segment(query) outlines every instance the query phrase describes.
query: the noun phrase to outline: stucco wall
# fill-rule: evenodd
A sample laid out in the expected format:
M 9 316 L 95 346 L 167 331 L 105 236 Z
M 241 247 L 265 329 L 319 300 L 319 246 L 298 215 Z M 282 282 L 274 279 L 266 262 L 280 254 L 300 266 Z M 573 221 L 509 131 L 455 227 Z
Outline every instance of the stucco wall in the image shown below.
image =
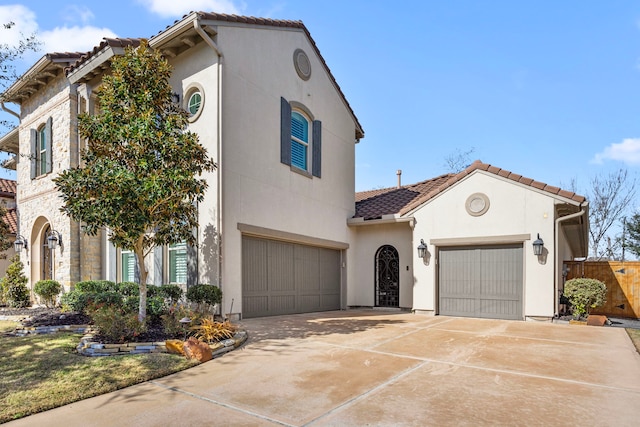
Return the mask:
M 428 245 L 429 255 L 424 265 L 415 265 L 414 309 L 418 310 L 433 311 L 437 309 L 436 292 L 437 265 L 435 261 L 437 254 L 437 247 L 430 242 L 435 239 L 446 239 L 459 238 L 454 244 L 463 244 L 467 241 L 474 244 L 493 243 L 489 237 L 527 235 L 527 239 L 514 238 L 513 242 L 523 242 L 524 254 L 524 316 L 554 316 L 554 255 L 553 251 L 554 227 L 554 198 L 529 188 L 503 179 L 492 174 L 477 171 L 449 189 L 414 213 L 416 224 L 414 232 L 414 242 L 423 238 Z M 466 212 L 465 203 L 468 197 L 475 193 L 483 193 L 489 198 L 490 206 L 487 212 L 480 216 L 471 216 Z M 544 257 L 533 256 L 532 239 L 536 238 L 538 232 L 546 243 Z M 413 245 L 414 256 L 417 260 L 417 245 Z
M 217 42 L 224 56 L 222 76 L 223 82 L 222 102 L 223 128 L 222 160 L 223 212 L 223 273 L 224 309 L 228 310 L 233 298 L 235 311 L 241 311 L 241 234 L 237 228 L 240 223 L 350 244 L 350 235 L 345 222 L 354 213 L 355 173 L 355 124 L 303 32 L 290 30 L 229 27 L 219 27 Z M 280 97 L 303 104 L 313 115 L 313 119 L 322 120 L 322 178 L 311 178 L 295 172 L 280 162 Z M 310 59 L 312 74 L 307 82 L 299 78 L 293 66 L 293 53 L 296 48 L 302 48 Z
M 375 256 L 379 248 L 384 245 L 391 245 L 398 251 L 399 261 L 399 295 L 400 307 L 410 309 L 413 305 L 413 290 L 414 274 L 413 270 L 412 231 L 408 222 L 401 223 L 354 227 L 356 241 L 353 250 L 351 266 L 356 272 L 353 279 L 349 284 L 347 302 L 349 306 L 375 306 L 375 288 L 376 284 L 375 269 Z

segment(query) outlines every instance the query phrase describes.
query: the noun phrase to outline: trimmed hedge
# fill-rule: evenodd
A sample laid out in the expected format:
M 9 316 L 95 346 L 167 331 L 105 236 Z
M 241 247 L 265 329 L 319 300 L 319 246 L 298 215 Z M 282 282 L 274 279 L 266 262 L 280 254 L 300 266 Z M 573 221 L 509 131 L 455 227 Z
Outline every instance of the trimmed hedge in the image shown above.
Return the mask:
M 34 286 L 34 293 L 39 296 L 46 306 L 48 308 L 54 307 L 56 304 L 56 300 L 58 295 L 62 290 L 62 285 L 58 281 L 54 280 L 41 280 L 36 282 Z
M 591 308 L 595 308 L 603 305 L 606 301 L 606 295 L 607 289 L 605 284 L 597 279 L 585 278 L 575 278 L 567 281 L 564 288 L 564 295 L 569 299 L 574 317 L 578 319 L 586 314 L 588 315 Z

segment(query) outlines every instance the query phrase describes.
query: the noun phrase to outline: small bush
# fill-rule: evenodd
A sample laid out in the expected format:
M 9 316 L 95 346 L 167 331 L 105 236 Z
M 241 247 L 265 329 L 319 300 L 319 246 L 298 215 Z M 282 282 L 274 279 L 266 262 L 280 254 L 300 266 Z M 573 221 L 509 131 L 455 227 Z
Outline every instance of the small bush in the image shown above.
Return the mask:
M 189 288 L 186 295 L 187 300 L 197 305 L 196 310 L 202 313 L 209 312 L 215 304 L 219 304 L 222 299 L 222 292 L 219 287 L 205 284 L 198 284 Z
M 205 317 L 200 320 L 200 324 L 196 325 L 191 328 L 194 332 L 194 336 L 204 342 L 209 343 L 220 341 L 224 339 L 228 339 L 233 337 L 237 328 L 228 321 L 220 322 L 215 321 L 210 317 Z
M 88 293 L 82 292 L 77 289 L 73 289 L 75 290 L 69 292 L 62 295 L 60 300 L 62 311 L 71 312 L 86 313 L 86 309 L 88 305 L 92 299 L 93 293 Z
M 118 290 L 117 286 L 114 282 L 106 280 L 89 280 L 85 281 L 82 281 L 75 284 L 74 290 L 81 292 L 97 293 L 106 292 L 113 292 Z
M 183 296 L 183 290 L 177 285 L 164 284 L 158 287 L 158 295 L 164 298 L 170 305 L 177 304 Z
M 29 291 L 26 285 L 28 281 L 27 277 L 23 274 L 23 264 L 20 260 L 20 256 L 16 254 L 11 259 L 11 263 L 7 268 L 5 276 L 0 281 L 0 287 L 2 290 L 2 299 L 8 303 L 10 307 L 21 308 L 31 306 Z
M 107 342 L 121 343 L 133 340 L 146 330 L 145 324 L 137 319 L 137 313 L 128 311 L 120 307 L 104 305 L 91 305 L 88 312 L 92 319 L 94 326 L 98 329 L 100 336 L 104 338 Z
M 587 278 L 577 278 L 569 280 L 565 283 L 564 294 L 569 300 L 572 307 L 572 313 L 577 320 L 586 314 L 588 315 L 591 309 L 603 305 L 606 301 L 606 295 L 607 289 L 605 284 L 599 280 Z
M 117 285 L 117 292 L 118 292 L 124 296 L 127 297 L 139 296 L 139 292 L 140 292 L 138 284 L 133 282 L 122 282 Z
M 62 286 L 58 281 L 54 280 L 41 280 L 36 282 L 34 286 L 34 293 L 39 296 L 41 300 L 47 308 L 51 308 L 55 306 L 58 294 L 62 291 Z

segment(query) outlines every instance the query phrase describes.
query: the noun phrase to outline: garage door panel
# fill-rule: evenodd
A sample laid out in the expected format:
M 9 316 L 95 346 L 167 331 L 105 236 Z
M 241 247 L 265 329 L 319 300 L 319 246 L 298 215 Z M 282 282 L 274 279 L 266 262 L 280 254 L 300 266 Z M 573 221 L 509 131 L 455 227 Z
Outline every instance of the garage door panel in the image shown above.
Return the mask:
M 502 246 L 487 246 L 452 248 L 441 248 L 439 252 L 439 313 L 447 315 L 512 319 L 522 319 L 523 272 L 522 245 L 504 245 Z
M 243 292 L 243 317 L 253 317 L 341 309 L 341 285 L 340 251 L 286 242 L 273 241 L 254 237 L 243 236 L 242 284 Z

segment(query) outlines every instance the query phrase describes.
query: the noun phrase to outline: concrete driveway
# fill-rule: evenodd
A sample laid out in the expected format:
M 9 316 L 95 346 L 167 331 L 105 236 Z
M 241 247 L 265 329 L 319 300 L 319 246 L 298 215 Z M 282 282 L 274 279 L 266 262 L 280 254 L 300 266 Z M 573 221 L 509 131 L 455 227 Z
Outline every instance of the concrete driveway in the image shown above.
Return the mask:
M 384 311 L 350 310 L 343 311 L 254 319 L 241 322 L 250 335 L 247 345 L 220 358 L 183 372 L 9 423 L 16 426 L 108 426 L 125 425 L 148 426 L 198 426 L 221 425 L 240 426 L 303 425 L 326 426 L 377 425 L 383 426 L 504 425 L 597 425 L 636 426 L 640 417 L 640 357 L 623 329 L 525 322 L 426 316 Z

